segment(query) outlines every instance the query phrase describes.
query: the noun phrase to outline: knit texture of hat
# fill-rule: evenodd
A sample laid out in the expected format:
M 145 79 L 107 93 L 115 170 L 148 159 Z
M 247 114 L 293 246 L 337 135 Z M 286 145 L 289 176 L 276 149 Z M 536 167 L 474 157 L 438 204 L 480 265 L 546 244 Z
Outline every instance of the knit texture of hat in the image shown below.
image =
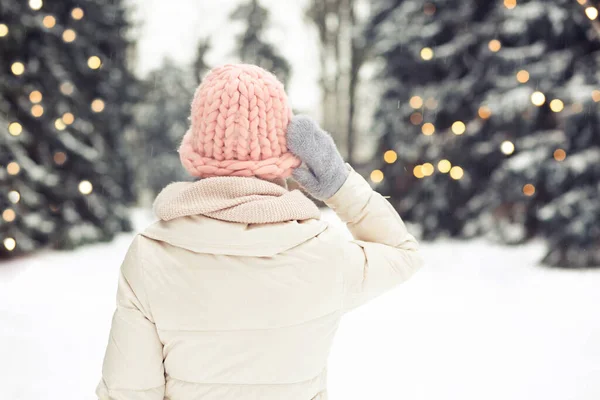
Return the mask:
M 191 175 L 198 177 L 231 176 L 254 176 L 269 180 L 288 177 L 301 161 L 289 152 L 286 145 L 286 130 L 292 114 L 283 85 L 273 74 L 255 65 L 239 64 L 229 64 L 211 70 L 196 90 L 191 107 L 191 126 L 184 136 L 179 152 L 182 164 Z

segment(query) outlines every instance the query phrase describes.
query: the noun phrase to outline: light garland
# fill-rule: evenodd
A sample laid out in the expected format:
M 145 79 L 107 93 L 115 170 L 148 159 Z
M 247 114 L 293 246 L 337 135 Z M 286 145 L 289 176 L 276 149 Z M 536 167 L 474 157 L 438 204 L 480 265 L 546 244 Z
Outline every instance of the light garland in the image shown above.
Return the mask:
M 384 178 L 384 174 L 381 170 L 377 169 L 371 172 L 370 177 L 371 181 L 375 183 L 380 183 Z
M 10 237 L 4 239 L 3 243 L 5 247 L 8 251 L 13 251 L 16 247 L 16 241 L 14 238 Z
M 0 23 L 0 37 L 4 37 L 8 35 L 9 31 L 8 26 L 6 24 L 2 23 L 1 25 Z
M 522 190 L 524 195 L 529 197 L 534 195 L 534 194 L 536 190 L 535 186 L 532 184 L 525 184 Z

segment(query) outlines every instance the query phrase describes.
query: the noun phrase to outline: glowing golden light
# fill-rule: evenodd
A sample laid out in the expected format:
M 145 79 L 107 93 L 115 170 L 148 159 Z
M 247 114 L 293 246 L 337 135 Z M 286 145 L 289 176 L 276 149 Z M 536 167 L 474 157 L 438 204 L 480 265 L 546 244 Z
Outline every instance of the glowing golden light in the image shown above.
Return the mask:
M 542 92 L 538 91 L 536 91 L 532 93 L 531 98 L 531 102 L 535 105 L 539 107 L 543 105 L 544 104 L 546 100 L 545 96 Z
M 20 171 L 20 167 L 18 163 L 13 161 L 8 164 L 6 168 L 9 175 L 17 175 Z
M 592 98 L 594 102 L 600 102 L 600 90 L 596 90 L 592 91 Z
M 435 126 L 431 123 L 424 123 L 422 127 L 422 133 L 427 136 L 432 136 L 435 131 Z
M 105 104 L 103 100 L 99 99 L 96 99 L 92 101 L 91 106 L 92 111 L 98 113 L 103 111 L 105 107 Z
M 2 214 L 2 218 L 7 222 L 11 222 L 15 220 L 16 216 L 16 215 L 15 211 L 9 208 L 10 209 L 5 209 Z
M 3 243 L 5 247 L 8 251 L 13 251 L 16 247 L 16 242 L 14 238 L 10 237 L 4 239 Z
M 521 83 L 525 83 L 529 81 L 530 77 L 530 75 L 528 71 L 524 70 L 521 70 L 517 72 L 516 77 L 517 81 Z
M 77 36 L 75 31 L 71 29 L 66 29 L 63 33 L 62 37 L 64 41 L 68 43 L 72 42 L 76 39 L 76 35 Z
M 523 193 L 527 196 L 532 196 L 535 192 L 535 186 L 531 184 L 527 184 L 523 186 Z
M 13 136 L 17 136 L 21 134 L 23 129 L 22 128 L 21 124 L 20 124 L 17 122 L 13 122 L 9 124 L 8 129 L 9 133 Z
M 515 148 L 514 144 L 510 141 L 506 140 L 507 141 L 502 142 L 500 148 L 502 153 L 506 155 L 509 155 L 515 152 Z
M 415 112 L 411 114 L 410 118 L 410 122 L 414 125 L 418 125 L 422 123 L 423 122 L 423 118 L 422 114 L 418 112 Z
M 493 52 L 497 52 L 501 49 L 502 45 L 500 41 L 496 39 L 492 39 L 488 44 L 488 46 L 489 50 Z
M 451 165 L 450 161 L 445 159 L 443 159 L 439 161 L 437 165 L 438 170 L 443 173 L 448 173 L 451 169 L 452 166 Z
M 561 149 L 556 149 L 553 154 L 554 159 L 557 161 L 561 161 L 565 160 L 566 156 L 566 154 L 565 150 Z
M 579 4 L 584 5 L 585 4 L 587 0 L 577 0 Z
M 17 191 L 13 190 L 9 192 L 7 197 L 11 203 L 16 204 L 20 201 L 20 193 Z
M 48 15 L 43 18 L 43 25 L 47 28 L 52 28 L 56 25 L 56 21 L 55 17 L 51 15 Z
M 423 173 L 422 169 L 422 165 L 416 165 L 413 169 L 413 174 L 416 178 L 420 179 L 424 177 L 425 176 Z
M 25 67 L 23 63 L 19 62 L 14 62 L 11 66 L 11 70 L 13 74 L 18 76 L 23 74 L 25 70 Z
M 422 59 L 427 61 L 432 59 L 434 55 L 434 53 L 432 49 L 428 47 L 424 47 L 420 52 L 420 55 Z
M 93 189 L 92 183 L 86 180 L 84 180 L 80 182 L 78 188 L 79 190 L 82 194 L 87 195 L 91 193 Z
M 508 9 L 514 9 L 517 5 L 517 1 L 515 0 L 504 0 L 504 6 Z
M 70 125 L 74 122 L 75 118 L 73 114 L 69 112 L 64 114 L 63 113 L 62 120 L 66 125 Z
M 413 109 L 417 109 L 422 107 L 423 105 L 423 99 L 419 96 L 412 96 L 409 101 L 409 104 Z
M 553 99 L 550 103 L 550 108 L 552 111 L 557 113 L 563 110 L 564 108 L 564 103 L 559 99 Z
M 450 170 L 450 174 L 451 178 L 455 180 L 459 180 L 463 177 L 464 173 L 463 169 L 461 167 L 457 166 L 453 166 Z
M 62 119 L 59 118 L 55 120 L 55 128 L 60 131 L 65 130 L 66 128 L 66 126 Z
M 598 16 L 598 9 L 592 6 L 585 8 L 585 12 L 587 16 L 590 20 L 595 20 Z
M 32 103 L 38 103 L 42 101 L 42 93 L 39 91 L 35 90 L 30 93 L 29 98 Z
M 31 107 L 31 113 L 34 117 L 38 118 L 42 116 L 44 112 L 44 108 L 41 105 L 37 104 Z
M 58 165 L 62 165 L 66 162 L 67 158 L 66 154 L 63 152 L 56 152 L 53 157 L 54 162 Z
M 424 176 L 429 176 L 433 174 L 434 172 L 434 166 L 430 163 L 424 163 L 421 168 Z
M 479 108 L 478 113 L 479 117 L 483 119 L 488 119 L 491 117 L 492 113 L 491 109 L 487 106 L 484 105 Z
M 387 163 L 391 164 L 397 161 L 397 153 L 393 150 L 389 150 L 384 153 L 384 161 Z
M 88 58 L 88 67 L 91 69 L 96 69 L 100 68 L 102 64 L 101 59 L 97 56 L 92 56 Z
M 0 24 L 0 37 L 4 37 L 8 35 L 9 31 L 8 26 L 5 24 Z
M 430 109 L 436 109 L 438 105 L 438 103 L 436 99 L 432 97 L 429 97 L 425 103 L 425 106 Z
M 78 20 L 82 19 L 84 15 L 84 11 L 81 8 L 77 7 L 72 10 L 71 15 L 73 19 Z
M 63 82 L 60 86 L 60 88 L 61 92 L 65 95 L 71 95 L 73 92 L 74 88 L 72 83 L 68 82 Z
M 43 1 L 41 0 L 29 0 L 29 7 L 34 10 L 38 10 L 42 8 L 43 5 Z
M 379 183 L 384 180 L 384 175 L 382 171 L 380 170 L 375 170 L 371 172 L 370 177 L 371 181 L 375 183 Z
M 466 125 L 461 121 L 455 121 L 452 125 L 452 132 L 456 135 L 462 135 L 466 130 Z

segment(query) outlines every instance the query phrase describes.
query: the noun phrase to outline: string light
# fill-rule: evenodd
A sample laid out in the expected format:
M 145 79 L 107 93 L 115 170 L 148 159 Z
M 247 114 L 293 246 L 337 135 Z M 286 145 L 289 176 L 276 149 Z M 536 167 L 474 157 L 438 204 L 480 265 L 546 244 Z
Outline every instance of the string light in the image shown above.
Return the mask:
M 492 39 L 488 44 L 488 47 L 490 51 L 494 52 L 498 52 L 501 48 L 502 46 L 500 41 L 496 39 Z
M 70 95 L 72 94 L 74 89 L 73 85 L 69 82 L 63 82 L 60 86 L 60 88 L 61 92 L 65 95 Z
M 580 5 L 584 5 L 585 4 L 587 0 L 577 0 Z
M 431 97 L 430 98 L 429 97 L 425 103 L 425 105 L 426 107 L 433 110 L 437 108 L 438 104 L 437 100 L 435 98 Z
M 17 122 L 13 122 L 9 124 L 8 129 L 9 133 L 13 136 L 19 136 L 22 132 L 22 125 Z
M 563 110 L 564 108 L 564 103 L 559 99 L 553 99 L 550 103 L 550 108 L 552 111 L 557 113 Z
M 16 247 L 16 242 L 14 238 L 10 237 L 4 239 L 3 243 L 5 247 L 8 251 L 13 251 Z
M 36 11 L 42 8 L 43 5 L 43 1 L 41 0 L 29 0 L 29 6 L 32 10 L 36 10 Z
M 461 167 L 457 166 L 453 166 L 450 170 L 450 174 L 451 178 L 455 180 L 459 180 L 463 177 L 464 173 L 463 169 Z
M 527 184 L 523 186 L 523 193 L 527 196 L 532 196 L 535 192 L 535 186 L 531 184 Z
M 422 165 L 418 165 L 413 168 L 413 174 L 416 178 L 421 179 L 425 176 L 424 175 L 422 169 Z
M 42 116 L 44 112 L 44 110 L 42 106 L 38 104 L 35 105 L 31 107 L 31 113 L 34 117 L 38 118 Z
M 490 118 L 492 114 L 491 109 L 487 106 L 484 105 L 479 108 L 478 113 L 479 117 L 485 120 Z
M 0 37 L 4 37 L 8 35 L 9 31 L 8 27 L 7 25 L 2 23 L 1 25 L 0 23 Z
M 81 8 L 77 7 L 72 10 L 71 15 L 73 19 L 78 20 L 82 19 L 84 15 L 84 11 Z
M 521 83 L 525 83 L 529 81 L 530 77 L 530 75 L 528 71 L 524 70 L 519 70 L 516 75 L 517 81 Z
M 600 90 L 593 90 L 592 93 L 592 98 L 594 102 L 600 102 Z
M 62 119 L 59 118 L 55 120 L 55 128 L 60 131 L 65 130 L 66 128 L 66 126 Z
M 75 31 L 71 29 L 66 29 L 63 33 L 62 37 L 64 41 L 68 43 L 72 42 L 76 39 L 76 35 L 77 36 Z
M 595 20 L 598 16 L 598 9 L 592 6 L 585 8 L 585 12 L 587 16 L 590 20 Z
M 566 154 L 565 150 L 561 149 L 556 149 L 553 154 L 554 159 L 559 162 L 565 160 L 566 156 Z
M 426 15 L 430 16 L 434 15 L 436 11 L 436 7 L 434 4 L 430 3 L 426 3 L 424 6 L 424 10 L 423 10 Z
M 515 0 L 504 0 L 504 6 L 508 9 L 514 9 L 517 5 L 517 1 Z
M 74 122 L 75 118 L 73 114 L 69 112 L 68 112 L 64 114 L 63 113 L 62 120 L 66 125 L 70 125 Z
M 23 63 L 19 62 L 14 62 L 11 66 L 11 70 L 14 75 L 18 76 L 23 74 L 25 70 L 25 67 Z
M 12 222 L 14 221 L 16 217 L 16 213 L 12 209 L 8 208 L 9 209 L 5 209 L 2 214 L 2 218 L 7 222 Z
M 371 181 L 375 183 L 379 183 L 384 180 L 384 175 L 382 171 L 380 170 L 375 170 L 371 172 L 370 177 Z
M 96 99 L 92 101 L 91 106 L 92 111 L 98 113 L 103 111 L 105 107 L 105 104 L 103 100 L 99 99 Z
M 51 15 L 48 15 L 44 17 L 42 22 L 45 27 L 50 29 L 54 27 L 56 23 L 56 21 L 55 17 Z
M 13 161 L 8 164 L 6 168 L 9 175 L 17 175 L 20 171 L 20 167 L 18 163 Z
M 506 155 L 509 155 L 515 152 L 515 148 L 514 144 L 510 141 L 506 140 L 507 141 L 502 142 L 500 148 L 502 153 Z
M 32 103 L 37 103 L 41 102 L 43 97 L 41 92 L 36 90 L 30 93 L 29 98 Z
M 88 67 L 91 69 L 96 69 L 100 68 L 102 63 L 100 58 L 97 56 L 92 56 L 88 58 Z
M 439 161 L 437 165 L 438 170 L 443 173 L 448 173 L 451 169 L 452 166 L 449 160 L 443 159 Z
M 421 168 L 422 172 L 424 176 L 431 176 L 434 172 L 434 166 L 430 163 L 424 163 Z
M 428 47 L 424 47 L 426 48 L 421 49 L 420 54 L 421 58 L 426 61 L 428 61 L 432 59 L 434 55 L 434 53 L 432 49 Z
M 415 112 L 411 114 L 410 118 L 410 122 L 414 125 L 418 125 L 422 123 L 423 122 L 423 118 L 422 114 L 418 112 Z
M 414 109 L 418 109 L 422 107 L 423 105 L 423 99 L 419 96 L 412 96 L 409 101 L 409 105 Z
M 397 161 L 397 153 L 393 150 L 389 150 L 384 153 L 384 161 L 389 164 L 391 164 Z
M 7 197 L 11 203 L 16 204 L 20 201 L 20 193 L 14 190 L 13 190 L 9 192 Z
M 422 127 L 422 133 L 426 136 L 432 136 L 435 131 L 435 126 L 431 123 L 424 123 Z
M 56 152 L 53 157 L 54 162 L 58 165 L 62 165 L 66 162 L 67 158 L 66 154 L 63 152 Z
M 544 104 L 546 100 L 545 96 L 542 92 L 538 91 L 536 91 L 532 93 L 531 98 L 531 102 L 535 105 L 539 107 L 543 105 Z
M 452 132 L 456 135 L 462 135 L 466 130 L 466 125 L 461 121 L 455 121 L 452 125 Z

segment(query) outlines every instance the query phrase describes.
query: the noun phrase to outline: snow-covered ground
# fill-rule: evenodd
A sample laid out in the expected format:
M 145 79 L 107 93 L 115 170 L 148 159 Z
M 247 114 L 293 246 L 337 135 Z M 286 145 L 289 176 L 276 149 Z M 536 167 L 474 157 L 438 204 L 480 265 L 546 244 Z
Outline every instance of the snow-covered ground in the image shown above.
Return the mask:
M 484 242 L 441 242 L 421 246 L 428 265 L 406 284 L 347 315 L 341 325 L 330 359 L 329 383 L 331 399 L 492 400 L 600 400 L 600 271 L 568 271 L 535 266 L 543 250 L 538 244 L 517 248 L 496 247 Z M 0 400 L 93 400 L 114 307 L 117 272 L 132 235 L 123 235 L 112 243 L 93 245 L 70 252 L 48 252 L 0 265 Z M 137 214 L 139 226 L 148 222 L 148 215 Z M 327 218 L 336 223 L 334 215 L 327 214 Z

